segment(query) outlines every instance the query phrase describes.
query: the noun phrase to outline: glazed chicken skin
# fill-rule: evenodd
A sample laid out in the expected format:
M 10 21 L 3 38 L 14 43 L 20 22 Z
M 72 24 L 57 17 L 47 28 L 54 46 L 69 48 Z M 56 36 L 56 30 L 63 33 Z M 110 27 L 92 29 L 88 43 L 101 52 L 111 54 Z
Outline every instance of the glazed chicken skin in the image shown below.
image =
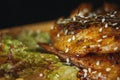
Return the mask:
M 113 22 L 109 23 L 107 22 L 111 20 L 111 21 L 115 19 L 107 16 L 106 17 L 108 18 L 99 18 L 97 19 L 93 17 L 92 18 L 91 20 L 87 18 L 85 23 L 81 23 L 82 21 L 81 20 L 82 18 L 79 20 L 66 22 L 64 25 L 63 23 L 55 26 L 53 30 L 51 30 L 51 35 L 53 43 L 52 43 L 55 48 L 69 54 L 76 55 L 78 55 L 83 56 L 89 53 L 104 54 L 115 53 L 120 51 L 120 31 L 118 23 L 113 21 Z M 119 20 L 115 18 L 118 22 Z M 95 21 L 96 19 L 96 22 L 92 22 Z M 78 18 L 76 17 L 75 17 L 76 19 Z M 79 22 L 80 20 L 81 22 Z
M 53 45 L 49 45 L 41 43 L 39 43 L 39 45 L 46 49 L 48 51 L 55 54 L 56 55 L 63 61 L 66 61 L 66 64 L 70 65 L 74 65 L 78 67 L 79 69 L 80 67 L 80 72 L 78 73 L 78 77 L 82 80 L 87 80 L 85 79 L 90 80 L 119 80 L 120 78 L 120 53 L 116 54 L 111 54 L 107 55 L 109 54 L 105 55 L 104 53 L 104 55 L 89 54 L 83 57 L 79 56 L 73 56 L 69 54 L 65 53 L 54 48 Z
M 79 70 L 78 77 L 82 80 L 120 80 L 120 12 L 118 11 L 113 11 L 117 9 L 115 8 L 117 7 L 109 8 L 110 5 L 109 4 L 105 4 L 104 6 L 104 10 L 98 9 L 102 11 L 95 10 L 97 11 L 93 12 L 90 11 L 92 11 L 91 8 L 89 9 L 87 15 L 74 14 L 69 17 L 71 18 L 63 19 L 59 19 L 51 30 L 50 33 L 52 43 L 51 44 L 47 44 L 39 43 L 40 46 L 44 48 L 48 51 L 52 53 L 57 55 L 62 61 L 66 61 L 66 64 L 70 65 L 74 65 L 78 67 L 79 67 L 80 71 Z

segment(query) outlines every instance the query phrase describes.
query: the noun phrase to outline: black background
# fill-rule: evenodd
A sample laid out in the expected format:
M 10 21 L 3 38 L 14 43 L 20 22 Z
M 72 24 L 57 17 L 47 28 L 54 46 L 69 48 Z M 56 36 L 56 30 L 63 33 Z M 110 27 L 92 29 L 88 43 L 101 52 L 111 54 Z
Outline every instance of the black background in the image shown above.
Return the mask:
M 6 28 L 14 26 L 22 25 L 26 24 L 35 23 L 43 21 L 51 20 L 56 19 L 62 16 L 68 16 L 72 10 L 78 6 L 80 4 L 84 2 L 91 2 L 94 6 L 98 7 L 102 5 L 105 2 L 109 2 L 119 4 L 120 2 L 119 0 L 113 0 L 115 1 L 111 0 L 1 0 L 0 3 L 0 29 L 2 28 Z

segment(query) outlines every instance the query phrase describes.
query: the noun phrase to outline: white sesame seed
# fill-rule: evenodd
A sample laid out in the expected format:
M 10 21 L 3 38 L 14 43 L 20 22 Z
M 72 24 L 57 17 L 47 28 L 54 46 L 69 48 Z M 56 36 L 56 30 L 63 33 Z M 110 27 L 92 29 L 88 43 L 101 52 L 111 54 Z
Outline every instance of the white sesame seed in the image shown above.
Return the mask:
M 84 73 L 84 78 L 87 77 L 87 73 Z
M 98 43 L 103 41 L 101 40 L 103 39 L 101 39 L 97 40 Z
M 76 21 L 76 19 L 77 18 L 73 17 L 73 21 Z
M 81 47 L 84 49 L 88 47 L 86 46 Z
M 73 40 L 75 40 L 75 36 L 73 34 L 72 39 Z
M 60 77 L 59 74 L 56 74 L 56 77 Z
M 82 22 L 85 23 L 89 21 L 85 20 Z
M 55 58 L 59 59 L 58 55 L 57 57 L 56 55 Z
M 66 29 L 64 34 L 67 35 L 68 31 L 68 29 Z
M 107 38 L 107 35 L 103 35 L 102 38 Z
M 53 24 L 50 28 L 52 31 L 54 28 Z
M 83 69 L 84 74 L 84 78 L 87 77 L 87 69 Z
M 97 71 L 93 71 L 92 74 L 98 73 L 97 72 Z
M 119 23 L 113 23 L 112 26 L 115 26 Z
M 115 46 L 114 51 L 118 50 L 118 47 L 116 47 Z
M 106 68 L 106 72 L 107 72 L 111 71 L 111 68 Z
M 99 32 L 102 32 L 103 28 L 101 27 L 99 30 Z
M 71 38 L 70 38 L 66 41 L 71 42 Z
M 100 61 L 98 61 L 97 60 L 96 65 L 100 65 Z
M 105 27 L 106 28 L 108 28 L 108 24 L 106 22 Z
M 101 47 L 101 45 L 99 44 L 96 46 Z
M 98 76 L 99 78 L 102 74 L 100 71 L 98 74 Z
M 94 45 L 90 45 L 90 48 L 94 48 L 96 46 Z
M 60 37 L 60 34 L 58 32 L 57 37 Z
M 116 11 L 115 10 L 113 14 L 116 14 L 118 12 Z
M 80 11 L 78 15 L 78 16 L 83 17 L 85 17 L 83 15 L 85 14 L 81 11 Z
M 117 80 L 120 80 L 120 77 L 117 77 Z
M 70 61 L 69 58 L 66 58 L 66 64 L 69 65 L 70 65 Z
M 71 32 L 71 34 L 74 34 L 74 32 Z
M 66 48 L 65 52 L 66 54 L 69 50 L 69 48 Z
M 120 27 L 116 27 L 117 31 L 119 28 Z
M 43 73 L 40 73 L 39 76 L 42 77 L 43 77 Z
M 114 17 L 116 15 L 111 14 L 113 15 L 110 15 L 110 17 Z
M 69 58 L 66 58 L 66 62 L 69 63 Z
M 91 73 L 91 68 L 88 68 L 88 72 Z
M 87 73 L 87 69 L 83 69 L 83 72 Z
M 105 18 L 103 18 L 102 21 L 102 23 L 105 22 Z

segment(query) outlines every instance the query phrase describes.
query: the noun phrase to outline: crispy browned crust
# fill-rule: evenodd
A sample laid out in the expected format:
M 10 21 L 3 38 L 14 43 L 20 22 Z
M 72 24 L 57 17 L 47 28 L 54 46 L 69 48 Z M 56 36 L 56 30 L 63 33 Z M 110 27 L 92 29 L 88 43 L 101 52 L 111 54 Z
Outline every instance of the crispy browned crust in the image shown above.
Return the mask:
M 69 54 L 76 55 L 85 55 L 90 53 L 103 54 L 115 53 L 120 51 L 120 30 L 117 30 L 111 27 L 105 28 L 100 26 L 103 26 L 99 24 L 95 25 L 92 25 L 88 28 L 84 29 L 80 29 L 73 31 L 78 33 L 75 33 L 77 34 L 71 35 L 72 34 L 64 35 L 64 34 L 63 30 L 62 29 L 61 32 L 58 32 L 56 34 L 52 32 L 52 36 L 53 44 L 56 49 L 60 50 Z M 59 33 L 60 37 L 57 36 Z M 99 31 L 102 30 L 101 32 Z M 69 49 L 68 51 L 66 50 Z M 62 32 L 63 32 L 63 33 L 60 33 Z
M 39 43 L 39 45 L 46 49 L 46 50 L 55 54 L 63 61 L 66 61 L 66 63 L 71 63 L 71 64 L 76 66 L 80 68 L 81 69 L 78 75 L 78 77 L 86 79 L 99 80 L 97 79 L 102 80 L 110 80 L 117 79 L 118 76 L 120 76 L 120 54 L 112 55 L 114 54 L 104 55 L 98 55 L 96 56 L 95 54 L 87 55 L 83 57 L 77 56 L 72 56 L 68 54 L 63 52 L 56 49 L 51 45 Z
M 56 55 L 61 58 L 62 61 L 66 61 L 67 65 L 68 64 L 74 65 L 80 68 L 78 75 L 81 79 L 82 80 L 86 79 L 89 80 L 115 80 L 120 79 L 120 52 L 120 14 L 119 10 L 117 11 L 113 11 L 118 9 L 117 5 L 105 3 L 103 7 L 93 12 L 92 5 L 88 3 L 82 5 L 76 10 L 71 14 L 70 18 L 65 19 L 61 19 L 57 21 L 53 29 L 50 31 L 51 35 L 52 42 L 51 44 L 47 44 L 39 43 L 39 45 L 46 49 L 48 51 Z M 86 10 L 87 8 L 87 12 Z M 85 9 L 85 13 L 84 11 Z
M 90 53 L 103 54 L 115 53 L 120 51 L 120 17 L 120 12 L 118 11 L 114 11 L 112 12 L 106 12 L 103 14 L 94 13 L 94 12 L 89 14 L 88 16 L 80 16 L 79 14 L 75 16 L 72 18 L 65 19 L 59 20 L 58 21 L 55 25 L 54 29 L 51 30 L 51 37 L 53 46 L 57 49 L 70 54 L 75 55 L 79 55 L 83 56 Z

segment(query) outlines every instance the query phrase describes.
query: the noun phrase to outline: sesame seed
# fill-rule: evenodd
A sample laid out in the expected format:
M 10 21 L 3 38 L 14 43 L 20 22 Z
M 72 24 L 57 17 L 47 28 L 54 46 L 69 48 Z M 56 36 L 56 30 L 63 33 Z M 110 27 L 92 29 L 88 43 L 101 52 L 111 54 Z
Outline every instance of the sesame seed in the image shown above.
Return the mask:
M 86 46 L 81 47 L 84 49 L 88 47 Z
M 56 77 L 60 77 L 59 74 L 56 74 Z
M 94 48 L 96 46 L 94 45 L 90 45 L 90 48 Z
M 69 58 L 66 58 L 66 62 L 69 63 Z
M 54 28 L 53 24 L 50 28 L 52 31 Z
M 118 12 L 116 11 L 115 10 L 113 14 L 116 14 Z
M 110 15 L 110 17 L 114 17 L 116 15 L 111 14 L 113 15 Z
M 98 43 L 103 41 L 101 40 L 103 39 L 101 39 L 97 40 Z
M 67 35 L 68 31 L 68 29 L 66 29 L 64 34 Z
M 87 69 L 83 69 L 83 72 L 87 73 Z
M 92 74 L 98 73 L 97 72 L 97 71 L 93 71 Z
M 116 27 L 117 31 L 119 28 L 120 27 Z
M 91 73 L 91 68 L 88 68 L 88 72 Z
M 83 69 L 84 74 L 84 78 L 87 77 L 87 69 Z
M 103 35 L 102 38 L 107 38 L 107 35 Z
M 78 54 L 75 56 L 79 57 L 81 55 Z
M 108 24 L 106 22 L 105 27 L 106 28 L 108 28 Z
M 55 58 L 59 59 L 58 55 L 57 57 L 56 55 Z
M 69 48 L 66 48 L 65 52 L 66 54 L 69 50 Z
M 74 32 L 71 32 L 71 34 L 74 34 Z
M 58 32 L 57 37 L 60 37 L 60 34 Z
M 102 21 L 102 23 L 105 22 L 105 18 L 103 18 Z
M 103 28 L 101 27 L 99 30 L 99 32 L 102 32 Z
M 70 65 L 70 61 L 69 58 L 66 58 L 66 64 L 69 65 Z
M 84 73 L 84 78 L 87 77 L 87 73 Z
M 76 19 L 77 18 L 73 17 L 73 21 L 76 21 Z
M 96 46 L 101 47 L 101 45 L 99 44 Z
M 83 15 L 85 14 L 81 11 L 80 11 L 78 15 L 78 16 L 83 17 L 85 17 Z
M 118 47 L 116 47 L 115 46 L 114 51 L 118 50 Z
M 115 26 L 119 23 L 113 23 L 112 26 Z
M 120 77 L 117 77 L 117 80 L 120 80 Z
M 98 74 L 98 76 L 99 78 L 102 74 L 100 71 Z
M 85 23 L 89 21 L 85 20 L 82 22 Z
M 72 39 L 73 40 L 75 40 L 75 36 L 73 34 Z
M 43 73 L 40 73 L 39 76 L 42 77 L 43 77 Z
M 100 65 L 100 61 L 98 61 L 97 60 L 96 65 Z
M 71 42 L 71 38 L 70 38 L 66 41 Z
M 106 72 L 109 72 L 111 69 L 112 68 L 106 68 Z

